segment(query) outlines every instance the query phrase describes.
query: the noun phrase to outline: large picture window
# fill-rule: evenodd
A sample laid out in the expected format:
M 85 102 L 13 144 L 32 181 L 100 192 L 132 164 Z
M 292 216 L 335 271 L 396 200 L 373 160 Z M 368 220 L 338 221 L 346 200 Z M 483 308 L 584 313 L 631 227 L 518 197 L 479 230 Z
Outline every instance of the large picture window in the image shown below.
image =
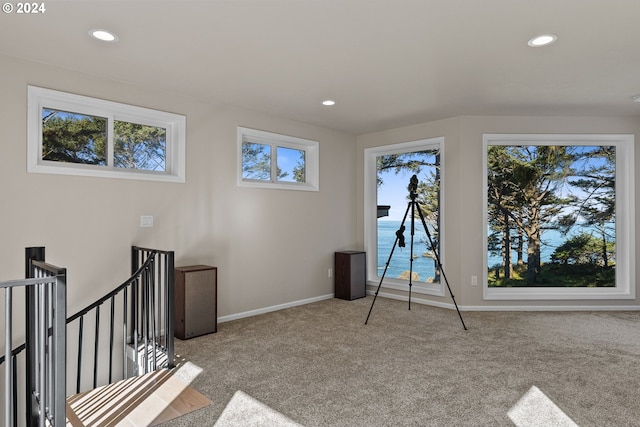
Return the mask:
M 28 171 L 33 172 L 82 175 L 180 182 L 185 181 L 185 131 L 186 121 L 185 116 L 30 86 L 28 90 L 29 105 L 28 152 Z
M 633 188 L 633 137 L 626 135 L 484 135 L 485 189 L 485 297 L 489 299 L 539 299 L 632 298 L 634 293 Z
M 441 276 L 433 251 L 438 251 L 443 267 L 445 263 L 442 253 L 443 240 L 441 231 L 443 227 L 442 201 L 443 187 L 442 173 L 443 155 L 442 150 L 443 138 L 429 139 L 365 149 L 365 241 L 368 268 L 367 277 L 368 281 L 379 283 L 384 273 L 383 287 L 407 291 L 411 269 L 412 290 L 421 293 L 436 295 L 444 295 L 440 280 Z M 411 178 L 415 173 L 419 181 L 416 201 L 425 218 L 428 229 L 429 236 L 416 210 L 414 220 L 413 253 L 410 246 L 411 232 L 411 213 L 408 186 Z M 393 247 L 398 237 L 397 233 L 403 224 L 405 228 L 403 235 L 405 247 Z M 393 249 L 393 256 L 389 257 Z

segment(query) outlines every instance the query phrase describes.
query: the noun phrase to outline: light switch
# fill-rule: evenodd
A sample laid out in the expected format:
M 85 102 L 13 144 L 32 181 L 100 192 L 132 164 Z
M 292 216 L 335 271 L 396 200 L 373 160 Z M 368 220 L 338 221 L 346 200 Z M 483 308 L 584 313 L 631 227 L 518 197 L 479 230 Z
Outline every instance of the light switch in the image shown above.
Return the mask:
M 140 227 L 153 227 L 154 219 L 154 217 L 150 215 L 143 215 L 141 216 L 140 217 Z

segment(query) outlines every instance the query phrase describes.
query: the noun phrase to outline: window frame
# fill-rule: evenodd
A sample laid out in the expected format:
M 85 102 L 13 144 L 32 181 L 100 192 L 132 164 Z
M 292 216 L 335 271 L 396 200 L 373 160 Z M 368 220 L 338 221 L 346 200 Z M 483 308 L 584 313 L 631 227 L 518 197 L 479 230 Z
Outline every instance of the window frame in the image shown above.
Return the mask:
M 182 183 L 186 182 L 185 175 L 186 117 L 182 115 L 69 93 L 28 85 L 27 171 L 31 173 L 38 173 L 116 178 Z M 107 119 L 107 165 L 94 165 L 46 160 L 42 158 L 42 108 L 52 109 L 86 115 L 102 117 Z M 140 170 L 115 167 L 113 159 L 114 155 L 114 120 L 162 128 L 166 129 L 165 171 Z
M 445 251 L 446 241 L 445 224 L 446 220 L 445 209 L 445 168 L 444 137 L 435 137 L 368 148 L 364 149 L 364 242 L 367 265 L 366 280 L 368 285 L 380 285 L 380 277 L 377 270 L 378 261 L 377 234 L 377 157 L 381 155 L 398 154 L 432 149 L 438 147 L 440 154 L 440 196 L 439 209 L 440 225 L 439 258 L 444 272 L 446 268 L 446 260 Z M 439 283 L 412 282 L 412 292 L 441 297 L 446 295 L 442 279 Z M 409 279 L 398 279 L 385 276 L 380 288 L 408 291 Z M 422 227 L 420 221 L 416 221 L 416 227 Z M 394 252 L 393 256 L 401 256 Z M 407 216 L 407 223 L 411 220 Z
M 488 300 L 579 300 L 602 299 L 635 299 L 635 244 L 634 135 L 630 134 L 483 134 L 483 265 L 483 299 Z M 545 287 L 489 288 L 488 283 L 488 178 L 487 151 L 489 145 L 515 146 L 520 145 L 607 145 L 616 147 L 616 187 L 615 191 L 616 205 L 616 287 L 584 288 L 553 288 Z
M 237 132 L 238 173 L 237 178 L 238 186 L 245 187 L 310 191 L 319 191 L 319 142 L 312 140 L 239 126 Z M 271 147 L 270 161 L 271 165 L 271 175 L 270 180 L 250 179 L 243 177 L 243 161 L 242 150 L 244 142 L 266 145 Z M 288 148 L 303 151 L 305 155 L 305 182 L 279 181 L 275 175 L 277 162 L 277 147 Z

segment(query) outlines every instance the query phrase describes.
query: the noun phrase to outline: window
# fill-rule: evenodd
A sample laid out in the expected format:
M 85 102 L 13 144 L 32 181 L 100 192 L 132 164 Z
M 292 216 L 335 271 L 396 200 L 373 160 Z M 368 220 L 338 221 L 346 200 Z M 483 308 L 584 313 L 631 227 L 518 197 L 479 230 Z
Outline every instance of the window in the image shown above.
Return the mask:
M 441 274 L 434 254 L 436 250 L 445 269 L 442 232 L 444 215 L 442 209 L 443 179 L 443 148 L 444 138 L 429 139 L 365 149 L 365 244 L 367 255 L 367 279 L 378 284 L 384 274 L 382 287 L 408 291 L 409 270 L 412 270 L 412 290 L 420 293 L 443 296 L 445 292 L 440 280 Z M 429 232 L 428 236 L 415 208 L 414 231 L 414 249 L 411 253 L 411 213 L 408 186 L 410 179 L 415 174 L 419 181 L 416 200 L 423 214 Z M 389 257 L 402 224 L 405 228 L 404 233 L 405 247 L 396 246 L 391 257 Z
M 238 129 L 239 173 L 238 184 L 241 186 L 318 191 L 318 142 L 304 139 L 240 127 Z
M 179 115 L 36 87 L 28 86 L 28 172 L 80 175 L 178 182 L 185 182 L 185 137 L 186 117 Z
M 484 135 L 484 219 L 485 257 L 484 291 L 485 299 L 550 299 L 635 298 L 635 271 L 633 163 L 633 135 Z

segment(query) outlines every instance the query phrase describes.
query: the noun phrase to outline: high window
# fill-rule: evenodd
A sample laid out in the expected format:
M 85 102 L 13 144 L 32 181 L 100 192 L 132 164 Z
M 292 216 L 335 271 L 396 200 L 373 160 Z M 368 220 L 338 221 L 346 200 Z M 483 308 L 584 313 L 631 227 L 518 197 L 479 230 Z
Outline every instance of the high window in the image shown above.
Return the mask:
M 486 299 L 554 299 L 633 298 L 635 294 L 634 244 L 633 135 L 484 135 L 485 262 L 484 293 Z
M 28 168 L 29 172 L 81 175 L 178 182 L 185 182 L 185 136 L 186 118 L 180 115 L 67 93 L 36 87 L 28 86 Z
M 243 186 L 313 191 L 318 191 L 318 142 L 300 138 L 240 127 L 238 131 L 238 154 L 239 162 L 238 185 Z
M 440 281 L 441 275 L 435 254 L 439 254 L 443 268 L 446 262 L 442 253 L 443 239 L 441 231 L 443 227 L 442 199 L 443 191 L 443 137 L 365 149 L 365 244 L 367 255 L 367 280 L 378 285 L 384 273 L 383 287 L 407 291 L 410 269 L 412 274 L 412 291 L 441 296 L 445 293 Z M 417 198 L 414 207 L 413 235 L 414 246 L 411 252 L 411 230 L 412 226 L 411 207 L 408 186 L 414 173 L 418 179 Z M 397 233 L 404 224 L 404 247 L 400 247 L 400 238 Z M 418 206 L 422 212 L 428 229 L 428 235 L 417 211 Z

